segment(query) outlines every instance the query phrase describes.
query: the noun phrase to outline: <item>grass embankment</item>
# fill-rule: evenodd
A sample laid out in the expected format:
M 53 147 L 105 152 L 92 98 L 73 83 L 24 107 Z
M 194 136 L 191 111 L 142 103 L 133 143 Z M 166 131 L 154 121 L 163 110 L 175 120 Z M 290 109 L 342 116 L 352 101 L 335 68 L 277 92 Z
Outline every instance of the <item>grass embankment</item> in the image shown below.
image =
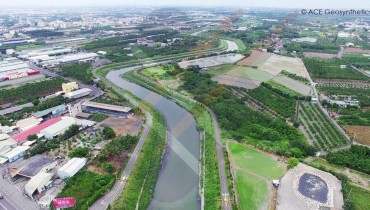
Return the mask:
M 231 158 L 231 162 L 234 173 L 239 206 L 240 209 L 259 209 L 268 202 L 269 194 L 269 185 L 271 180 L 280 178 L 284 174 L 285 167 L 269 156 L 263 153 L 235 142 L 228 142 L 229 154 Z
M 165 119 L 155 110 L 149 105 L 142 101 L 140 101 L 135 97 L 142 108 L 146 110 L 152 115 L 153 119 L 152 125 L 144 145 L 140 154 L 123 191 L 116 201 L 111 205 L 111 209 L 135 209 L 138 203 L 138 209 L 146 209 L 153 197 L 154 191 L 160 168 L 163 151 L 165 147 L 166 131 Z
M 83 169 L 74 176 L 68 180 L 66 185 L 63 189 L 61 193 L 58 194 L 58 197 L 74 197 L 76 201 L 76 206 L 71 210 L 87 210 L 89 205 L 93 204 L 97 199 L 103 196 L 105 192 L 106 192 L 114 185 L 115 181 L 115 176 L 111 174 L 105 174 L 101 175 L 86 169 Z
M 201 176 L 201 185 L 205 184 L 204 185 L 204 199 L 205 209 L 220 209 L 221 207 L 220 181 L 219 178 L 217 157 L 216 150 L 216 144 L 215 140 L 213 123 L 209 112 L 201 105 L 196 102 L 181 95 L 175 92 L 170 91 L 164 88 L 159 86 L 153 82 L 145 79 L 139 76 L 132 72 L 127 72 L 123 77 L 131 81 L 149 89 L 158 93 L 168 98 L 176 101 L 176 103 L 183 107 L 187 110 L 192 113 L 195 118 L 197 122 L 197 130 L 205 132 L 205 141 L 201 141 L 201 147 L 205 149 L 205 157 L 202 157 L 201 161 L 202 165 L 202 169 L 204 166 L 204 180 L 202 180 L 202 173 Z

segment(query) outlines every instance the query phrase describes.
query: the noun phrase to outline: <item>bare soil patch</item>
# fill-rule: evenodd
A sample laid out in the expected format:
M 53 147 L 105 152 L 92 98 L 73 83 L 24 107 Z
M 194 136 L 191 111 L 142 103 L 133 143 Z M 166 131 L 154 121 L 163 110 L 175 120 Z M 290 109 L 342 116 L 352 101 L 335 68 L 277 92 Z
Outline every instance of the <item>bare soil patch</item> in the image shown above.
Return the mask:
M 123 117 L 110 116 L 110 117 L 103 121 L 99 124 L 99 127 L 103 127 L 108 126 L 112 128 L 118 136 L 128 135 L 132 135 L 134 136 L 138 135 L 141 130 L 142 124 L 143 126 L 143 121 L 139 115 L 128 115 L 128 117 L 127 118 Z
M 333 54 L 321 53 L 309 52 L 305 52 L 303 53 L 305 57 L 312 58 L 330 59 L 337 57 L 337 54 Z
M 357 143 L 365 145 L 370 146 L 370 126 L 344 126 L 345 131 L 355 138 L 355 140 Z

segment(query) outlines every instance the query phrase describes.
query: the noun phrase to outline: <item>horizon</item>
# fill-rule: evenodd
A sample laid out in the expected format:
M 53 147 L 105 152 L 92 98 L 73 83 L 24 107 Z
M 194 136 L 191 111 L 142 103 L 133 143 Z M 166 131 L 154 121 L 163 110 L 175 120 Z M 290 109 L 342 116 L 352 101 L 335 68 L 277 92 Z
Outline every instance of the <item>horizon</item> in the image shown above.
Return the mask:
M 251 0 L 247 2 L 242 0 L 231 0 L 227 1 L 219 0 L 204 0 L 200 2 L 196 0 L 189 0 L 185 2 L 177 0 L 165 0 L 161 1 L 155 0 L 128 0 L 123 2 L 119 0 L 81 0 L 77 2 L 73 0 L 56 1 L 44 0 L 32 0 L 32 2 L 27 0 L 15 0 L 11 1 L 0 2 L 0 7 L 8 9 L 26 8 L 30 8 L 71 7 L 79 8 L 82 7 L 145 7 L 195 7 L 208 8 L 215 7 L 236 8 L 234 7 L 243 8 L 269 8 L 290 9 L 309 8 L 342 9 L 365 9 L 370 8 L 370 2 L 365 6 L 363 0 L 344 1 L 344 0 L 339 1 L 329 0 L 315 0 L 308 2 L 302 2 L 294 0 L 270 0 L 262 2 L 258 0 Z

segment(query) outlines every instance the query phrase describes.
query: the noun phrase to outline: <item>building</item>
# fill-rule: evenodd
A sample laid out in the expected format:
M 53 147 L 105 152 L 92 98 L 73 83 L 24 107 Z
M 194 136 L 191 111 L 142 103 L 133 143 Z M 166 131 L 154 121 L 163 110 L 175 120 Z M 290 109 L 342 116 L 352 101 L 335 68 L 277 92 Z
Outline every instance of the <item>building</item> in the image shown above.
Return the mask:
M 0 81 L 10 80 L 13 79 L 39 74 L 41 72 L 38 70 L 34 70 L 30 68 L 28 64 L 21 60 L 11 57 L 13 58 L 6 58 L 2 61 L 0 61 Z
M 20 143 L 26 140 L 28 136 L 32 135 L 37 134 L 42 130 L 62 120 L 61 116 L 56 118 L 53 118 L 38 125 L 27 130 L 21 132 L 12 136 L 11 135 L 11 139 L 17 142 L 18 143 Z
M 33 198 L 33 194 L 37 191 L 39 193 L 43 192 L 45 190 L 50 187 L 51 187 L 52 182 L 51 179 L 53 175 L 53 174 L 50 173 L 40 172 L 29 180 L 29 182 L 25 185 L 24 189 L 24 193 L 30 197 Z
M 66 106 L 64 104 L 54 107 L 52 107 L 48 109 L 42 111 L 36 112 L 32 114 L 35 118 L 45 118 L 58 116 L 62 114 L 62 113 L 66 111 Z
M 40 122 L 37 118 L 36 118 L 32 116 L 33 117 L 31 117 L 17 121 L 16 126 L 22 131 L 24 131 L 29 129 L 41 123 Z
M 40 131 L 40 135 L 41 133 L 46 139 L 50 139 L 54 138 L 54 137 L 64 133 L 68 128 L 75 124 L 76 124 L 75 119 L 71 117 L 62 117 L 62 119 L 58 122 Z
M 64 97 L 71 99 L 75 99 L 87 96 L 91 94 L 92 92 L 92 90 L 88 88 L 84 88 L 68 93 L 66 93 Z
M 20 176 L 31 178 L 40 172 L 47 172 L 51 170 L 57 166 L 57 161 L 50 158 L 50 157 L 43 155 L 38 154 L 11 165 L 10 169 L 10 173 L 11 177 Z
M 116 115 L 125 116 L 133 109 L 129 107 L 124 107 L 115 105 L 100 103 L 89 101 L 87 101 L 82 103 L 82 107 L 86 110 L 90 112 L 96 112 L 100 113 Z
M 84 61 L 82 62 L 93 61 L 97 56 L 98 58 L 98 54 L 94 53 L 81 53 L 77 54 L 73 54 L 64 56 L 61 58 L 56 60 L 61 64 L 64 64 L 77 62 Z
M 345 65 L 340 65 L 340 68 L 343 69 L 347 68 L 347 66 Z
M 87 159 L 85 158 L 73 158 L 70 160 L 64 165 L 60 168 L 59 168 L 57 173 L 59 178 L 64 179 L 69 178 L 74 176 L 78 171 L 86 165 Z
M 78 85 L 77 82 L 71 82 L 67 83 L 63 83 L 62 85 L 62 89 L 64 93 L 69 93 L 73 91 L 78 89 Z
M 17 146 L 10 151 L 5 154 L 0 155 L 0 158 L 8 160 L 9 162 L 10 163 L 15 161 L 22 157 L 25 153 L 30 147 L 28 146 Z
M 5 115 L 17 112 L 22 110 L 24 108 L 31 107 L 35 106 L 30 102 L 22 105 L 20 105 L 11 107 L 6 109 L 0 110 L 0 115 L 4 116 Z
M 81 103 L 78 103 L 74 105 L 69 104 L 67 105 L 69 113 L 69 114 L 71 117 L 75 117 L 80 113 L 82 113 L 82 110 Z

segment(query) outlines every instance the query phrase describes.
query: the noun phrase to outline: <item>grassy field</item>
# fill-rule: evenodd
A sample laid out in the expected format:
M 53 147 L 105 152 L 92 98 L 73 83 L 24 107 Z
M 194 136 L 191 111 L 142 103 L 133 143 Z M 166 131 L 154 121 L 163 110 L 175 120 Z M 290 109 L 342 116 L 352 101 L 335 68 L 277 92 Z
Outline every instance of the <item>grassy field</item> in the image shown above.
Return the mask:
M 313 92 L 311 89 L 311 87 L 307 85 L 292 79 L 288 77 L 279 75 L 273 78 L 273 81 L 288 88 L 288 89 L 292 90 L 300 95 L 304 95 L 306 96 L 312 94 Z
M 166 72 L 163 68 L 162 66 L 154 66 L 156 67 L 145 68 L 139 72 L 146 76 L 153 79 L 157 80 L 158 79 L 166 79 L 168 76 Z
M 279 179 L 283 174 L 285 170 L 285 167 L 270 156 L 248 147 L 235 142 L 228 142 L 227 145 L 229 149 L 229 154 L 231 159 L 231 163 L 234 173 L 237 192 L 240 209 L 259 209 L 268 201 L 270 181 L 273 179 Z
M 273 88 L 278 89 L 285 92 L 286 93 L 292 96 L 304 96 L 303 94 L 297 91 L 293 91 L 295 90 L 287 87 L 289 86 L 284 83 L 277 82 L 275 79 L 276 77 L 272 80 L 270 80 L 265 83 L 270 84 Z
M 351 191 L 349 198 L 354 204 L 354 209 L 357 210 L 361 210 L 370 209 L 370 204 L 369 200 L 370 196 L 370 190 L 367 190 L 363 188 L 350 184 L 350 193 Z

